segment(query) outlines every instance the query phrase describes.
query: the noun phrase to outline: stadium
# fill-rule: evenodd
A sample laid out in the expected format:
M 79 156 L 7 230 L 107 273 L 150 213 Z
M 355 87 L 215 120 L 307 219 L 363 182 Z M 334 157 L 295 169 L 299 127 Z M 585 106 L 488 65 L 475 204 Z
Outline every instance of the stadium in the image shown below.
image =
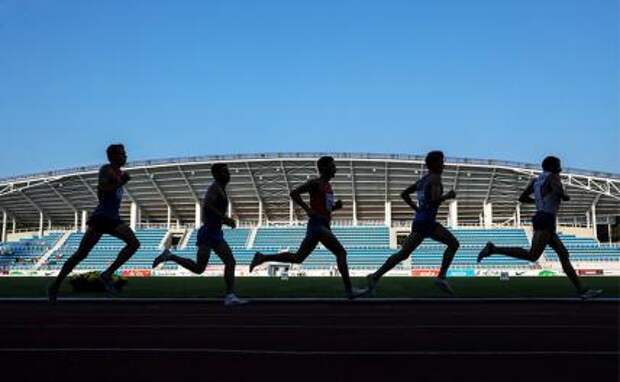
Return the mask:
M 0 137 L 0 379 L 8 381 L 372 381 L 617 381 L 620 374 L 620 228 L 619 1 L 257 1 L 7 1 L 0 7 Z
M 306 215 L 290 202 L 290 189 L 316 175 L 316 159 L 322 155 L 334 156 L 338 171 L 332 183 L 337 198 L 344 200 L 344 209 L 334 214 L 333 231 L 346 248 L 354 285 L 364 283 L 363 276 L 379 267 L 409 232 L 413 213 L 400 199 L 400 192 L 424 174 L 424 156 L 345 153 L 266 153 L 165 159 L 130 163 L 125 167 L 133 179 L 125 187 L 122 215 L 143 245 L 119 271 L 129 283 L 118 296 L 78 290 L 64 283 L 58 305 L 47 305 L 46 286 L 81 241 L 89 212 L 97 203 L 97 165 L 0 180 L 0 206 L 3 214 L 0 277 L 2 357 L 13 370 L 25 370 L 32 379 L 47 378 L 76 379 L 93 370 L 106 370 L 107 380 L 133 377 L 152 380 L 166 376 L 187 379 L 205 375 L 233 379 L 294 376 L 300 380 L 333 379 L 362 380 L 412 374 L 423 379 L 437 379 L 436 372 L 451 380 L 472 374 L 482 379 L 522 380 L 521 364 L 528 364 L 526 372 L 544 380 L 582 380 L 596 374 L 604 379 L 618 374 L 617 353 L 620 248 L 615 242 L 620 204 L 620 175 L 568 169 L 561 175 L 572 200 L 562 206 L 558 219 L 560 234 L 571 254 L 571 260 L 586 285 L 604 289 L 604 296 L 582 303 L 565 277 L 556 255 L 549 248 L 536 263 L 496 256 L 478 265 L 476 255 L 489 239 L 510 246 L 530 246 L 532 206 L 517 203 L 519 193 L 539 171 L 539 165 L 487 160 L 448 158 L 443 178 L 445 190 L 454 189 L 458 199 L 441 207 L 438 217 L 461 242 L 448 276 L 458 296 L 449 298 L 428 281 L 437 274 L 445 247 L 429 240 L 383 279 L 376 296 L 349 301 L 344 299 L 334 256 L 319 246 L 302 265 L 273 264 L 247 273 L 254 251 L 275 252 L 297 248 L 305 232 Z M 236 258 L 236 290 L 251 303 L 234 309 L 221 305 L 223 265 L 215 255 L 201 278 L 167 262 L 152 270 L 153 259 L 165 248 L 190 259 L 196 255 L 196 233 L 201 221 L 201 199 L 212 180 L 209 167 L 214 163 L 227 163 L 231 173 L 228 211 L 239 227 L 223 230 Z M 74 273 L 102 270 L 113 261 L 123 244 L 106 234 Z
M 224 231 L 237 259 L 237 276 L 248 276 L 247 267 L 255 251 L 278 251 L 296 248 L 304 236 L 306 216 L 289 198 L 290 189 L 316 175 L 316 159 L 322 155 L 332 155 L 336 160 L 338 171 L 332 182 L 336 196 L 344 201 L 344 208 L 335 214 L 334 231 L 347 250 L 352 275 L 362 276 L 381 265 L 409 232 L 413 213 L 400 197 L 400 192 L 425 174 L 424 156 L 344 153 L 262 153 L 242 155 L 227 155 L 151 160 L 126 164 L 126 170 L 131 176 L 121 210 L 123 219 L 135 230 L 142 244 L 140 250 L 121 270 L 127 276 L 181 276 L 190 274 L 174 265 L 165 265 L 151 271 L 152 260 L 166 247 L 183 256 L 195 257 L 196 232 L 201 222 L 201 199 L 212 180 L 209 167 L 214 163 L 227 163 L 232 173 L 227 191 L 230 201 L 229 212 L 238 223 L 238 229 Z M 458 199 L 440 207 L 439 218 L 462 242 L 451 269 L 451 276 L 497 276 L 502 271 L 514 276 L 563 275 L 555 253 L 549 249 L 537 263 L 498 257 L 481 264 L 475 262 L 478 251 L 490 240 L 510 246 L 528 247 L 532 233 L 529 219 L 534 214 L 533 205 L 518 204 L 518 197 L 529 181 L 539 173 L 540 165 L 491 160 L 447 158 L 443 181 L 446 190 L 455 189 Z M 81 239 L 89 212 L 97 205 L 97 165 L 16 177 L 0 180 L 0 207 L 2 211 L 2 253 L 0 267 L 3 275 L 52 275 L 76 249 Z M 569 169 L 563 172 L 562 179 L 572 200 L 562 205 L 558 218 L 559 229 L 580 274 L 618 275 L 620 271 L 620 247 L 612 242 L 620 213 L 620 175 Z M 335 259 L 325 248 L 319 248 L 304 264 L 282 267 L 259 268 L 258 275 L 277 275 L 336 276 Z M 429 276 L 438 270 L 444 247 L 428 240 L 407 262 L 389 274 L 403 276 Z M 105 236 L 78 270 L 102 270 L 113 260 L 122 246 L 121 240 Z M 223 269 L 215 256 L 204 275 L 220 275 Z

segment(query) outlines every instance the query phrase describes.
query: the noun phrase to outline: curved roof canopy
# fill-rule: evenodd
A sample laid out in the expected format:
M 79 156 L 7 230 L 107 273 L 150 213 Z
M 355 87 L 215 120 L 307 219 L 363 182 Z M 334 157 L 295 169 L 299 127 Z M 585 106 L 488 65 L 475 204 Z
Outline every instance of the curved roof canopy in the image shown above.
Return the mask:
M 413 213 L 401 200 L 399 193 L 425 173 L 423 156 L 406 155 L 341 153 L 266 153 L 259 154 L 211 156 L 167 159 L 128 163 L 126 168 L 133 180 L 127 185 L 121 213 L 125 219 L 129 219 L 130 203 L 135 202 L 140 209 L 143 222 L 162 223 L 167 222 L 169 206 L 172 220 L 185 224 L 193 224 L 195 219 L 195 207 L 212 181 L 210 165 L 216 162 L 228 163 L 232 175 L 228 190 L 234 216 L 243 221 L 257 222 L 262 204 L 263 222 L 288 222 L 291 216 L 289 195 L 290 189 L 316 175 L 315 160 L 322 155 L 332 155 L 336 160 L 338 171 L 332 183 L 336 196 L 344 201 L 345 207 L 334 216 L 336 220 L 383 221 L 386 215 L 386 202 L 391 202 L 391 216 L 393 221 L 408 221 Z M 40 212 L 56 226 L 73 226 L 76 212 L 93 209 L 97 202 L 96 192 L 98 165 L 5 179 L 0 179 L 0 207 L 22 227 L 34 227 L 39 225 Z M 479 224 L 484 202 L 492 203 L 494 222 L 501 223 L 514 218 L 519 194 L 531 178 L 539 172 L 539 166 L 512 162 L 454 158 L 447 158 L 443 180 L 445 190 L 454 188 L 458 196 L 458 219 L 461 224 Z M 560 221 L 585 221 L 585 216 L 595 202 L 598 217 L 620 216 L 620 175 L 567 169 L 562 176 L 572 200 L 563 204 L 560 213 Z M 521 206 L 522 220 L 527 220 L 533 211 L 532 206 Z M 304 212 L 296 207 L 293 211 L 293 219 L 305 220 Z M 440 219 L 446 219 L 449 208 L 445 204 L 440 210 Z

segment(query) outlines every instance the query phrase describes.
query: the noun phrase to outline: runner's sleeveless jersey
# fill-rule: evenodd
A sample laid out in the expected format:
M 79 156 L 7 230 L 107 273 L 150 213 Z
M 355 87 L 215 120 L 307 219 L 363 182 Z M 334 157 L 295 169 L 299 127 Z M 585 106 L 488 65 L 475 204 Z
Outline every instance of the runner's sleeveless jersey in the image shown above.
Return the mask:
M 104 217 L 112 219 L 120 219 L 120 215 L 119 212 L 123 196 L 123 186 L 119 185 L 115 190 L 108 192 L 98 189 L 98 199 L 99 201 L 97 206 L 92 212 L 91 216 L 96 217 Z M 114 170 L 117 176 L 121 176 L 122 172 Z M 102 169 L 99 171 L 103 171 L 103 167 Z
M 318 187 L 310 192 L 310 205 L 312 210 L 320 216 L 330 221 L 333 208 L 335 204 L 335 199 L 333 191 L 331 186 L 329 182 L 324 182 L 318 181 Z
M 415 218 L 416 220 L 431 221 L 435 221 L 439 209 L 439 205 L 432 205 L 429 200 L 428 189 L 432 174 L 426 174 L 417 184 L 416 191 L 418 210 L 416 213 Z M 443 187 L 441 184 L 441 192 L 443 195 Z
M 215 200 L 213 208 L 214 207 L 222 216 L 226 216 L 227 211 L 228 207 L 228 198 L 226 194 L 225 190 L 222 189 L 220 185 L 215 182 L 210 186 L 205 195 L 205 201 L 210 193 L 215 193 L 219 196 Z M 203 207 L 203 215 L 202 219 L 205 226 L 209 228 L 221 229 L 222 225 L 222 218 L 212 213 L 207 209 Z M 221 197 L 220 190 L 224 195 L 224 197 Z
M 536 205 L 537 211 L 544 212 L 549 214 L 556 215 L 559 209 L 561 202 L 560 196 L 552 192 L 548 192 L 544 194 L 545 189 L 548 187 L 548 183 L 552 174 L 549 172 L 542 172 L 534 182 L 533 186 Z

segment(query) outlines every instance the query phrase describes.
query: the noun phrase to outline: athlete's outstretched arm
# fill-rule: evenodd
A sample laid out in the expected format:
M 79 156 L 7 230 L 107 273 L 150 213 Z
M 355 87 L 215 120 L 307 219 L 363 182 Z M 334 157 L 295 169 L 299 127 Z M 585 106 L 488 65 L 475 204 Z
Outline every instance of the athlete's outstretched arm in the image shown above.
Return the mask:
M 534 180 L 531 180 L 530 182 L 519 198 L 519 202 L 523 203 L 527 203 L 531 204 L 535 202 L 535 200 L 530 196 L 534 191 L 533 187 L 534 183 Z
M 307 182 L 292 190 L 290 194 L 291 199 L 305 211 L 308 215 L 312 215 L 312 210 L 304 201 L 301 196 L 301 194 L 308 193 L 316 186 L 316 180 L 309 180 Z
M 418 181 L 401 192 L 401 197 L 405 202 L 407 204 L 415 211 L 418 211 L 418 207 L 416 203 L 411 199 L 410 194 L 414 193 L 417 189 Z

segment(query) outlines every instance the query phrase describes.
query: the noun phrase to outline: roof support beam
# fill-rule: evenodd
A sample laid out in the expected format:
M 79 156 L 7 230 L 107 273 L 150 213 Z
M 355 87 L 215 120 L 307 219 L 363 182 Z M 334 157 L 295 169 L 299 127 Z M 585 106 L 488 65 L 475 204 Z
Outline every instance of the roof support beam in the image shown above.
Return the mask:
M 22 190 L 19 190 L 19 193 L 40 213 L 44 213 L 43 209 Z
M 56 180 L 60 179 L 58 176 L 53 178 L 48 178 L 37 180 L 31 180 L 25 183 L 27 184 L 20 187 L 16 187 L 14 183 L 9 184 L 0 191 L 0 196 L 5 196 L 11 194 L 18 193 L 25 190 L 36 187 L 45 183 Z
M 562 176 L 562 183 L 569 186 L 594 193 L 606 196 L 614 199 L 620 202 L 620 181 L 612 180 L 605 180 L 579 175 L 567 174 L 569 175 Z M 516 170 L 514 171 L 526 174 L 533 178 L 541 171 L 524 171 Z
M 198 195 L 193 188 L 188 178 L 182 169 L 180 165 L 177 168 L 182 178 L 194 200 L 194 202 L 200 204 L 200 199 Z
M 147 168 L 144 168 L 144 171 L 147 176 L 147 177 L 168 208 L 169 208 L 172 213 L 177 219 L 177 220 L 180 219 L 180 216 L 170 202 L 168 198 L 160 187 L 155 180 L 155 174 L 150 173 Z
M 20 190 L 19 193 L 38 211 L 39 215 L 39 236 L 42 237 L 44 232 L 44 216 L 48 216 L 49 217 L 39 205 L 27 195 L 24 191 Z
M 97 202 L 98 202 L 98 195 L 93 188 L 82 176 L 78 175 L 78 179 L 80 180 Z
M 77 213 L 77 209 L 74 204 L 69 201 L 65 196 L 60 193 L 54 185 L 48 182 L 47 183 L 50 188 L 68 207 L 72 209 L 74 213 Z

